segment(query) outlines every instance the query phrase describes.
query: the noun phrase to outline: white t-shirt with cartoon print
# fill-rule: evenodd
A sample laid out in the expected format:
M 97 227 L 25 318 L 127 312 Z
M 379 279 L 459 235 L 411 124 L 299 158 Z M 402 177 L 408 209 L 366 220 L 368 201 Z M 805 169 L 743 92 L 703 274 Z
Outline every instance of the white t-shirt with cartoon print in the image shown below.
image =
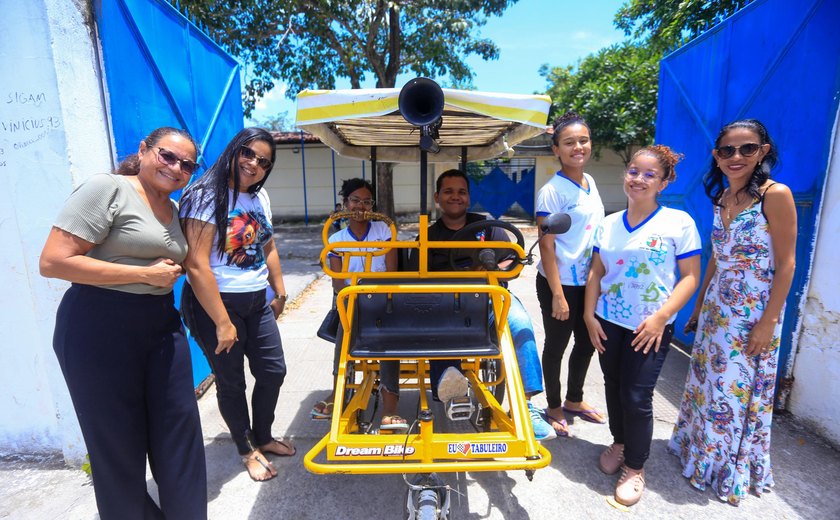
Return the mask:
M 391 241 L 391 233 L 390 226 L 380 221 L 369 221 L 366 232 L 360 237 L 356 237 L 351 230 L 349 226 L 335 233 L 329 237 L 329 243 L 340 242 Z M 348 272 L 361 272 L 365 271 L 365 256 L 351 256 L 349 262 Z M 372 256 L 370 272 L 382 272 L 386 271 L 385 255 Z M 336 251 L 376 251 L 381 248 L 341 248 Z M 327 257 L 341 257 L 340 255 L 330 252 Z M 346 279 L 344 284 L 349 284 L 350 280 Z
M 588 173 L 583 174 L 588 184 L 588 191 L 567 177 L 560 171 L 539 190 L 535 215 L 545 217 L 553 213 L 568 213 L 571 218 L 571 228 L 565 233 L 555 235 L 555 255 L 561 284 L 571 286 L 584 286 L 586 282 L 591 261 L 593 240 L 595 231 L 606 213 L 594 180 Z M 537 266 L 539 273 L 545 276 L 545 270 L 541 259 Z
M 235 205 L 228 214 L 228 223 L 224 253 L 220 256 L 218 248 L 218 237 L 215 231 L 215 220 L 211 203 L 201 213 L 182 214 L 181 218 L 195 219 L 212 225 L 214 238 L 210 255 L 210 267 L 216 279 L 220 293 L 243 293 L 264 290 L 268 285 L 268 268 L 266 262 L 264 247 L 273 237 L 272 217 L 270 201 L 265 189 L 261 189 L 255 194 L 239 193 Z M 229 190 L 229 200 L 233 199 L 233 190 Z M 208 194 L 202 193 L 201 196 L 213 196 Z
M 606 271 L 600 283 L 601 291 L 595 311 L 596 315 L 612 323 L 634 330 L 649 316 L 658 311 L 670 296 L 677 281 L 677 261 L 701 253 L 701 241 L 695 222 L 686 212 L 661 206 L 645 220 L 632 229 L 627 221 L 626 210 L 606 217 L 599 226 L 595 238 L 594 251 L 598 252 Z M 673 323 L 677 316 L 673 316 L 668 323 Z

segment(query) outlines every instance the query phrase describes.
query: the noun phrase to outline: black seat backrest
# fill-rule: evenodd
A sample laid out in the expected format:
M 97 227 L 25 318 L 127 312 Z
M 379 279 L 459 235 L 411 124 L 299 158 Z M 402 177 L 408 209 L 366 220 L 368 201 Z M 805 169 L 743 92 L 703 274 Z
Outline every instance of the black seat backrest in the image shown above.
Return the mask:
M 354 357 L 371 358 L 393 357 L 412 358 L 444 358 L 494 356 L 499 354 L 498 338 L 495 327 L 490 326 L 491 301 L 489 293 L 466 290 L 458 293 L 393 293 L 361 294 L 357 296 L 350 341 L 350 352 Z M 360 281 L 361 284 L 414 284 L 463 284 L 482 285 L 486 283 L 483 279 L 428 279 L 384 280 Z

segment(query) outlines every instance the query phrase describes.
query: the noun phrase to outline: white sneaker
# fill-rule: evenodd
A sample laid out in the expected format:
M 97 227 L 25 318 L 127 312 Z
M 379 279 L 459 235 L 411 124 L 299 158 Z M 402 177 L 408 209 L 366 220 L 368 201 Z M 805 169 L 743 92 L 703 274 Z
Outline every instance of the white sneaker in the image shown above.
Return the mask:
M 468 389 L 468 380 L 456 367 L 448 367 L 442 375 L 438 383 L 437 395 L 439 400 L 445 403 L 453 399 L 467 395 Z

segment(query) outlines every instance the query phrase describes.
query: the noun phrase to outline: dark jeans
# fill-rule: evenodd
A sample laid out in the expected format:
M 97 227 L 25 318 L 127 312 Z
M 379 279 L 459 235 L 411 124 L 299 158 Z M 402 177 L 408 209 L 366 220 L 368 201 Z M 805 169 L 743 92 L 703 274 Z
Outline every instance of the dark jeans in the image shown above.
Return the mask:
M 189 283 L 183 285 L 181 312 L 185 323 L 205 354 L 216 378 L 217 394 L 219 408 L 240 454 L 245 455 L 255 447 L 267 444 L 272 441 L 271 429 L 280 388 L 286 375 L 286 368 L 280 335 L 273 313 L 266 300 L 265 290 L 243 293 L 221 293 L 221 297 L 229 316 L 237 331 L 238 340 L 228 353 L 215 354 L 217 343 L 215 324 L 199 303 Z M 253 423 L 250 418 L 246 396 L 246 384 L 243 359 L 247 356 L 255 383 L 251 397 Z
M 630 469 L 641 470 L 649 455 L 653 429 L 652 401 L 655 385 L 668 352 L 674 329 L 673 325 L 666 326 L 658 353 L 652 347 L 646 355 L 641 351 L 635 352 L 631 344 L 636 335 L 629 329 L 598 318 L 607 337 L 603 343 L 606 350 L 599 358 L 604 377 L 607 408 L 609 416 L 609 426 L 615 443 L 624 444 L 625 463 Z
M 570 339 L 574 334 L 574 343 L 569 360 L 566 400 L 573 402 L 583 402 L 583 388 L 594 348 L 591 343 L 583 318 L 583 307 L 585 286 L 572 286 L 562 285 L 564 294 L 569 306 L 569 317 L 565 322 L 552 317 L 552 291 L 546 278 L 537 273 L 536 282 L 537 295 L 540 305 L 545 334 L 545 340 L 542 358 L 542 363 L 547 403 L 550 408 L 559 408 L 563 402 L 560 379 L 562 360 Z
M 171 295 L 139 295 L 74 283 L 64 296 L 57 312 L 53 345 L 77 414 L 91 462 L 93 484 L 100 516 L 103 520 L 114 519 L 172 518 L 207 519 L 207 496 L 205 458 L 200 421 L 194 390 L 189 348 Z M 159 491 L 160 507 L 148 495 L 145 475 L 147 457 Z

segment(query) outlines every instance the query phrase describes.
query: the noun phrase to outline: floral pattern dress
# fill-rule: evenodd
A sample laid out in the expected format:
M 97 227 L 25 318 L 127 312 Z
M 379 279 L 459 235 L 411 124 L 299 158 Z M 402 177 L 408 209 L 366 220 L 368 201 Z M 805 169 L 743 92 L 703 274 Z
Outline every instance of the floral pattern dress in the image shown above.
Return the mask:
M 690 479 L 692 485 L 702 490 L 709 484 L 720 499 L 736 506 L 749 491 L 759 495 L 774 484 L 769 454 L 772 416 L 781 330 L 781 315 L 771 340 L 772 350 L 753 356 L 745 355 L 751 328 L 759 320 L 768 301 L 775 268 L 768 224 L 760 201 L 736 215 L 728 230 L 723 225 L 719 207 L 715 206 L 712 246 L 716 261 L 716 271 L 706 293 L 700 316 L 679 416 L 667 449 L 681 459 L 684 476 Z

